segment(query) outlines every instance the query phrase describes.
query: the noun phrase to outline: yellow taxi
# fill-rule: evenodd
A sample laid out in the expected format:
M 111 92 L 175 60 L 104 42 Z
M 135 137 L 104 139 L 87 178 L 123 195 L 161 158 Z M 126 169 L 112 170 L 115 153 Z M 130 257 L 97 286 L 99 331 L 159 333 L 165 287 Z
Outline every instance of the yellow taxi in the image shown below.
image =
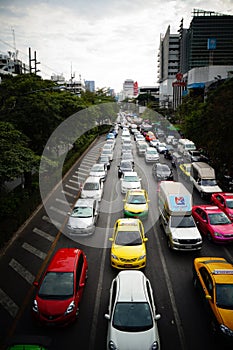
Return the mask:
M 137 189 L 139 190 L 128 190 L 125 197 L 124 202 L 124 210 L 123 208 L 124 217 L 133 218 L 137 218 L 142 219 L 147 218 L 149 209 L 149 203 L 148 194 L 146 190 L 142 189 Z
M 118 269 L 140 269 L 146 266 L 146 243 L 148 239 L 145 237 L 143 223 L 138 219 L 123 218 L 117 220 L 114 226 L 113 234 L 112 238 L 108 238 L 112 242 L 111 253 L 111 266 Z
M 194 285 L 200 292 L 212 316 L 211 324 L 216 335 L 220 337 L 221 340 L 228 342 L 233 346 L 233 264 L 221 257 L 200 257 L 194 259 L 193 266 L 193 279 Z

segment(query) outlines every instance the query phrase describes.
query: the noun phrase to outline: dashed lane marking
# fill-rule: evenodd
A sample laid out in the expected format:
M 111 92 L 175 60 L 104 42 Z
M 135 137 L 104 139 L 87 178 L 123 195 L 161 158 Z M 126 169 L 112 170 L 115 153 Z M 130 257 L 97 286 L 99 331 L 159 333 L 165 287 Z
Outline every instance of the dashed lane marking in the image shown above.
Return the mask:
M 45 216 L 42 217 L 43 220 L 56 226 L 57 227 L 61 227 L 62 225 L 62 224 L 55 220 L 51 220 L 49 217 Z
M 50 206 L 50 209 L 57 213 L 62 215 L 65 216 L 67 215 L 67 212 L 64 211 L 57 208 L 53 206 Z
M 67 184 L 64 186 L 70 189 L 76 190 L 77 192 L 78 188 L 76 187 L 71 186 Z
M 66 201 L 59 198 L 54 199 L 57 200 L 55 201 L 66 205 L 69 204 L 71 207 L 72 205 L 72 203 Z
M 53 242 L 55 238 L 49 234 L 37 228 L 34 228 L 33 231 L 35 233 L 48 240 L 52 242 Z
M 66 191 L 62 190 L 62 193 L 70 197 L 74 198 L 78 197 L 77 196 L 73 194 Z
M 43 252 L 34 247 L 29 244 L 25 242 L 26 243 L 23 243 L 22 247 L 29 252 L 42 259 L 43 260 L 45 259 L 47 254 L 46 254 Z
M 15 302 L 1 289 L 0 290 L 0 303 L 9 314 L 14 318 L 15 318 L 18 312 L 19 308 Z
M 30 284 L 32 284 L 35 279 L 35 276 L 33 275 L 24 267 L 18 262 L 14 259 L 11 259 L 10 263 L 9 264 L 14 270 Z
M 69 182 L 80 185 L 80 182 L 75 180 L 70 179 Z

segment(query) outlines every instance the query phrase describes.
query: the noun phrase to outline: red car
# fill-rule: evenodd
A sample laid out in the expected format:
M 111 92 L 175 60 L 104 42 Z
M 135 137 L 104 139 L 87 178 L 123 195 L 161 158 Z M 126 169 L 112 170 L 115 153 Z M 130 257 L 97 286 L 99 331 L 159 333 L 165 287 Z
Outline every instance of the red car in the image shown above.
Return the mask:
M 40 282 L 36 282 L 32 283 L 37 287 L 36 295 L 33 302 L 32 311 L 33 317 L 42 324 L 50 326 L 64 326 L 74 321 L 78 315 L 79 311 L 79 307 L 87 277 L 88 266 L 86 256 L 82 250 L 75 248 L 63 248 L 58 250 L 52 259 Z
M 192 210 L 192 214 L 195 221 L 200 232 L 207 236 L 208 239 L 216 243 L 228 243 L 233 242 L 233 224 L 225 213 L 221 209 L 216 206 L 212 205 L 196 205 L 198 206 L 193 206 Z
M 211 198 L 211 202 L 215 205 L 216 205 L 223 211 L 224 211 L 231 221 L 233 221 L 233 193 L 227 193 L 219 192 L 221 193 L 216 193 L 212 194 Z

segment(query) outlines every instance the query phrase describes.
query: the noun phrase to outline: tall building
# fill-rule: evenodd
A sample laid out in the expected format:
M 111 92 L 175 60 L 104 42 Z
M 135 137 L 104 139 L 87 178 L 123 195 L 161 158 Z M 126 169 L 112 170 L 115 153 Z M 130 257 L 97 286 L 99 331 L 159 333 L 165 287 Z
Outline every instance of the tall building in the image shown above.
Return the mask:
M 134 81 L 131 79 L 126 79 L 123 84 L 123 93 L 124 99 L 127 98 L 133 98 L 134 96 Z
M 95 81 L 86 80 L 85 82 L 85 86 L 86 90 L 91 92 L 95 92 Z

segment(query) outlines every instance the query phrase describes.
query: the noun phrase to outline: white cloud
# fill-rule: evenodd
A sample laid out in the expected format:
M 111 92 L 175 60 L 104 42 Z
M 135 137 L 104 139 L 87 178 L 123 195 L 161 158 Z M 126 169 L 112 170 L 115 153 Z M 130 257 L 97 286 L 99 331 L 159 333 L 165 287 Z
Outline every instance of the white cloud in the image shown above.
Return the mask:
M 206 5 L 203 0 L 172 0 L 165 3 L 161 0 L 131 0 L 68 0 L 49 0 L 36 2 L 32 0 L 11 0 L 13 1 L 2 0 L 0 4 L 1 40 L 9 44 L 7 45 L 0 41 L 0 48 L 1 52 L 9 50 L 13 46 L 12 28 L 14 28 L 17 49 L 19 49 L 22 60 L 27 61 L 28 47 L 37 52 L 37 58 L 41 63 L 40 67 L 42 74 L 46 73 L 50 75 L 54 72 L 63 73 L 68 80 L 70 76 L 71 66 L 76 73 L 76 78 L 80 73 L 84 79 L 95 80 L 98 87 L 111 87 L 118 91 L 122 88 L 123 81 L 129 77 L 138 81 L 139 85 L 155 85 L 157 78 L 157 55 L 160 37 L 160 33 L 165 33 L 169 24 L 173 33 L 177 33 L 182 17 L 186 28 L 190 24 L 193 8 L 200 8 L 229 14 L 233 12 L 231 0 L 210 0 Z M 51 67 L 53 71 L 47 68 Z

